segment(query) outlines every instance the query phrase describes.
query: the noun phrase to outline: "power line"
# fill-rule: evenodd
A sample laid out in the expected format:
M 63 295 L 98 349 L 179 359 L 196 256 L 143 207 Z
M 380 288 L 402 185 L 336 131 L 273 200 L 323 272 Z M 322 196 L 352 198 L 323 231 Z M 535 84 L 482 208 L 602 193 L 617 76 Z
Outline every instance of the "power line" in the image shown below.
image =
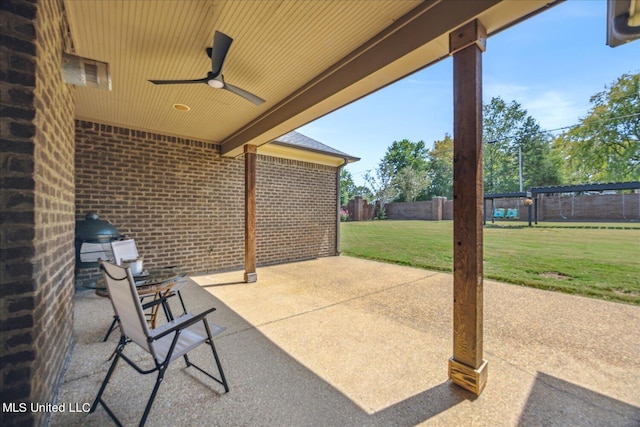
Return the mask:
M 524 135 L 533 136 L 545 134 L 550 134 L 554 132 L 563 131 L 569 129 L 577 128 L 578 127 L 583 126 L 582 122 L 581 124 L 577 124 L 548 130 L 544 130 L 544 129 L 534 133 L 528 133 Z M 640 117 L 640 112 L 629 114 L 626 115 L 613 117 L 605 119 L 600 119 L 594 121 L 598 123 L 603 122 L 607 122 L 622 119 L 633 117 Z M 505 135 L 504 139 L 513 139 L 518 135 L 514 134 Z
M 632 117 L 636 117 L 640 118 L 640 112 L 636 113 L 635 113 L 622 116 L 618 116 L 606 119 L 600 119 L 594 121 L 596 122 L 611 121 L 615 120 L 628 118 Z M 582 124 L 577 124 L 575 125 L 562 127 L 560 128 L 548 130 L 545 132 L 549 132 L 549 133 L 561 130 L 569 129 L 577 127 L 582 126 Z

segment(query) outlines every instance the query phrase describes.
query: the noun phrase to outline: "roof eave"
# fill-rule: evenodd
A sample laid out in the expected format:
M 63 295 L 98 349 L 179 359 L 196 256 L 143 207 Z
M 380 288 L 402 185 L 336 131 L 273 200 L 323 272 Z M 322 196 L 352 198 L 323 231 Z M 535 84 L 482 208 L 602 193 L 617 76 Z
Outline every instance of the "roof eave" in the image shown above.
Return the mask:
M 274 157 L 322 165 L 334 167 L 341 167 L 359 160 L 359 158 L 347 155 L 342 155 L 335 153 L 329 153 L 318 150 L 314 150 L 289 144 L 276 142 L 272 142 L 258 147 L 258 154 Z

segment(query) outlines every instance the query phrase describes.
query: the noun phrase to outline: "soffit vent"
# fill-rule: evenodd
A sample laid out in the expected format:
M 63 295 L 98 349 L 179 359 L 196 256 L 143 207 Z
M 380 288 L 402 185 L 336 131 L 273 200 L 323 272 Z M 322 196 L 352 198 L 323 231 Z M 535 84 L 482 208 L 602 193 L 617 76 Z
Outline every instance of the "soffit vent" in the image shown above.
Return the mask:
M 63 76 L 65 81 L 69 84 L 80 86 L 90 87 L 111 91 L 111 80 L 108 63 L 103 62 L 66 53 L 63 56 Z

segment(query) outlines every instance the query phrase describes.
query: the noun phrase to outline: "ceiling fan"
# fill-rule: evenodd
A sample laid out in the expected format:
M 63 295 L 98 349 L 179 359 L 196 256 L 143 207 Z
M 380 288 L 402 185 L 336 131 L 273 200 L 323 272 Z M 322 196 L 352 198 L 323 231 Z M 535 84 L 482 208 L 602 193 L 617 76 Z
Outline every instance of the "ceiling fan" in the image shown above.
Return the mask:
M 227 90 L 257 105 L 264 104 L 265 100 L 245 90 L 233 85 L 226 83 L 221 72 L 224 61 L 233 39 L 222 32 L 216 31 L 213 40 L 213 47 L 206 49 L 207 54 L 211 59 L 212 67 L 205 78 L 190 80 L 148 80 L 155 85 L 174 84 L 184 84 L 203 83 L 207 84 L 213 88 Z

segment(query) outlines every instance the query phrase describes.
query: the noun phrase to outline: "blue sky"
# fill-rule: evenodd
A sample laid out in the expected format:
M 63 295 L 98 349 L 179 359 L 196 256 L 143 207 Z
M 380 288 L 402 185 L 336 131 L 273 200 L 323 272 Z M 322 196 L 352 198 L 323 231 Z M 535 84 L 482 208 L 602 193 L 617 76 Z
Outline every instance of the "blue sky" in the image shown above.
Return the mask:
M 606 0 L 570 0 L 487 39 L 487 51 L 483 55 L 483 98 L 486 103 L 493 97 L 500 97 L 507 102 L 515 100 L 545 129 L 550 130 L 576 124 L 589 111 L 589 98 L 611 84 L 623 73 L 640 72 L 640 39 L 614 49 L 606 45 Z M 375 169 L 391 143 L 400 140 L 423 141 L 430 148 L 434 141 L 443 139 L 446 133 L 453 135 L 453 106 L 452 59 L 448 58 L 302 127 L 298 131 L 323 143 L 361 159 L 348 167 L 357 185 L 363 185 L 362 175 L 368 170 Z

